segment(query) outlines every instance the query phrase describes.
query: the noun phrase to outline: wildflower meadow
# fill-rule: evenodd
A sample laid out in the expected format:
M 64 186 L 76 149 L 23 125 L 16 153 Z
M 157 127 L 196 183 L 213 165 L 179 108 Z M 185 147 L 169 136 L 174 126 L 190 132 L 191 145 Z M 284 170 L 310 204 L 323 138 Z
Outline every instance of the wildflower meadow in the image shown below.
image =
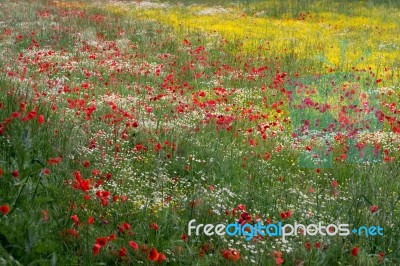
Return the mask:
M 53 0 L 0 0 L 0 265 L 385 265 L 400 265 L 400 2 L 393 0 L 245 0 L 241 1 L 179 0 L 128 1 L 88 0 L 83 1 Z

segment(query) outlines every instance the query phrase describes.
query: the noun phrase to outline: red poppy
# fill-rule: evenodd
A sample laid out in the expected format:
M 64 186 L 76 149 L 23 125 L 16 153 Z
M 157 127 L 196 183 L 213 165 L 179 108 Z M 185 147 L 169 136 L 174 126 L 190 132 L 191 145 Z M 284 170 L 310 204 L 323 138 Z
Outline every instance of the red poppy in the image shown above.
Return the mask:
M 100 245 L 100 247 L 102 247 L 107 244 L 108 238 L 106 237 L 98 237 L 100 238 L 96 238 L 96 244 Z
M 60 155 L 59 157 L 51 158 L 48 159 L 47 163 L 50 165 L 55 165 L 61 162 L 62 158 Z
M 277 259 L 276 257 L 275 264 L 276 265 L 280 265 L 284 263 L 284 259 L 280 257 L 278 257 Z
M 79 184 L 78 190 L 79 188 L 81 189 L 83 189 L 81 190 L 85 192 L 88 191 L 90 188 L 90 183 L 88 179 L 84 179 L 78 182 Z
M 172 199 L 172 196 L 171 195 L 167 195 L 164 200 L 164 204 L 167 204 L 165 205 L 169 204 Z
M 135 242 L 134 241 L 130 241 L 128 242 L 129 246 L 131 246 L 134 250 L 138 250 L 139 249 L 139 245 Z
M 280 215 L 282 219 L 286 219 L 290 218 L 292 214 L 290 210 L 289 210 L 285 212 L 281 212 Z
M 357 247 L 353 247 L 352 252 L 351 251 L 352 256 L 357 256 L 359 251 L 359 248 Z
M 67 230 L 67 233 L 72 236 L 76 238 L 79 238 L 79 234 L 78 231 L 74 230 L 76 229 L 71 228 Z
M 124 247 L 122 247 L 119 251 L 118 256 L 121 257 L 127 256 L 127 249 Z
M 184 234 L 181 235 L 181 240 L 185 241 L 185 243 L 188 239 L 188 235 Z
M 20 112 L 14 112 L 11 114 L 12 118 L 18 118 L 20 116 Z
M 158 231 L 159 229 L 159 225 L 158 227 L 157 223 L 151 223 L 150 225 L 150 229 L 155 229 L 153 230 Z
M 378 255 L 378 263 L 384 262 L 383 261 L 385 256 L 384 252 L 379 252 Z
M 158 152 L 162 149 L 162 145 L 159 143 L 157 143 L 154 148 L 155 151 Z
M 100 170 L 96 169 L 93 169 L 92 171 L 92 175 L 95 176 L 99 176 L 101 174 Z
M 130 224 L 126 223 L 121 224 L 118 228 L 118 232 L 121 233 L 122 233 L 130 229 L 131 228 Z
M 42 169 L 42 171 L 43 175 L 47 175 L 50 174 L 50 170 L 46 168 Z
M 222 253 L 223 257 L 228 260 L 232 261 L 236 261 L 240 259 L 240 255 L 239 251 L 238 251 L 235 249 L 226 249 L 228 250 L 223 250 Z
M 134 150 L 139 152 L 145 147 L 141 144 L 137 144 L 137 146 L 136 144 Z
M 44 123 L 45 121 L 45 119 L 43 115 L 39 115 L 38 118 L 38 124 L 40 125 Z
M 30 120 L 36 117 L 37 114 L 35 110 L 33 110 L 29 112 L 27 116 L 28 119 Z
M 9 213 L 10 209 L 9 205 L 7 204 L 0 206 L 0 212 L 4 214 L 2 215 L 7 215 Z
M 4 175 L 3 174 L 3 170 L 4 169 L 0 168 L 0 176 Z
M 112 174 L 111 173 L 107 173 L 106 175 L 106 179 L 109 180 L 112 178 Z
M 112 234 L 106 239 L 110 241 L 116 240 L 116 235 L 115 234 Z
M 95 220 L 94 217 L 89 217 L 87 223 L 89 224 L 93 224 Z
M 280 251 L 273 250 L 271 253 L 272 256 L 276 258 L 281 258 L 283 255 L 284 254 Z
M 93 247 L 93 255 L 96 256 L 98 255 L 102 246 L 99 244 L 95 244 Z
M 379 208 L 377 205 L 372 205 L 370 208 L 370 212 L 373 213 L 377 212 Z
M 89 149 L 92 149 L 96 147 L 96 141 L 92 139 L 90 142 Z
M 157 261 L 159 257 L 159 254 L 157 250 L 153 247 L 152 247 L 148 256 L 148 259 L 151 261 Z
M 80 224 L 79 219 L 77 215 L 72 215 L 70 218 L 74 221 L 75 225 L 79 226 Z
M 20 111 L 23 112 L 26 110 L 26 104 L 28 103 L 24 102 L 21 102 L 20 105 Z
M 19 177 L 19 173 L 17 169 L 12 172 L 12 176 L 16 178 Z
M 166 256 L 162 253 L 159 253 L 159 257 L 158 258 L 157 263 L 162 263 L 166 260 Z

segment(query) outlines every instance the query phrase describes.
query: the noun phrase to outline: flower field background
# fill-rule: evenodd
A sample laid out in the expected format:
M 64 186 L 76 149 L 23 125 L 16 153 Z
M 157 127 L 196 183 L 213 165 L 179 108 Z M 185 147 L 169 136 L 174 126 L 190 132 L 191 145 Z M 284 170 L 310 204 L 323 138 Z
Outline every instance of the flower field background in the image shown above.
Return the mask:
M 228 3 L 224 1 L 21 1 L 1 0 L 0 5 L 0 265 L 155 265 L 400 265 L 400 259 L 400 75 L 400 4 L 395 1 L 244 1 Z M 283 241 L 280 237 L 256 237 L 247 242 L 244 236 L 188 235 L 188 222 L 193 219 L 198 223 L 272 223 L 333 224 L 346 223 L 356 227 L 380 225 L 384 230 L 384 236 L 314 236 L 298 234 Z

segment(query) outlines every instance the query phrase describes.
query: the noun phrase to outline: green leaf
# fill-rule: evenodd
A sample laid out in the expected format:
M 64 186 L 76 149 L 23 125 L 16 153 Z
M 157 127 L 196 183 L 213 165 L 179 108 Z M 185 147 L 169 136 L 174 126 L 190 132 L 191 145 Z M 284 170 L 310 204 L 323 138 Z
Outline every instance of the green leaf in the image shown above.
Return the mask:
M 54 199 L 50 197 L 40 196 L 42 197 L 36 197 L 35 200 L 35 204 L 39 204 L 48 203 L 54 201 Z
M 45 253 L 49 253 L 54 252 L 56 251 L 57 243 L 53 241 L 49 240 L 45 239 L 47 240 L 43 240 L 33 247 L 33 252 L 36 253 L 40 254 Z

